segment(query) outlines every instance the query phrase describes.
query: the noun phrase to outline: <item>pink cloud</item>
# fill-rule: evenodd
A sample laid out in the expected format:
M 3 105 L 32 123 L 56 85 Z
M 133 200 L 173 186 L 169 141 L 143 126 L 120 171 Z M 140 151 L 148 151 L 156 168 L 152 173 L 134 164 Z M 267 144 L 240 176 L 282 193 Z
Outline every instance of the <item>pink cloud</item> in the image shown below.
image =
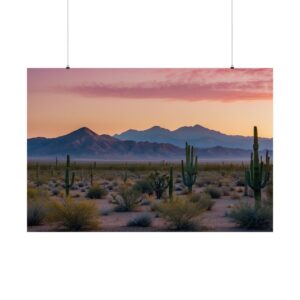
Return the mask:
M 101 81 L 88 82 L 79 84 L 73 84 L 56 86 L 51 88 L 51 92 L 68 93 L 75 94 L 84 97 L 130 99 L 161 99 L 174 100 L 201 101 L 205 100 L 230 102 L 235 101 L 262 100 L 272 100 L 272 93 L 273 86 L 272 69 L 237 69 L 233 70 L 227 69 L 153 69 L 153 74 L 157 73 L 157 78 L 154 74 L 152 78 L 145 81 L 128 82 L 124 81 L 120 82 L 105 83 Z M 129 73 L 134 71 L 129 69 Z M 148 73 L 150 69 L 146 69 Z

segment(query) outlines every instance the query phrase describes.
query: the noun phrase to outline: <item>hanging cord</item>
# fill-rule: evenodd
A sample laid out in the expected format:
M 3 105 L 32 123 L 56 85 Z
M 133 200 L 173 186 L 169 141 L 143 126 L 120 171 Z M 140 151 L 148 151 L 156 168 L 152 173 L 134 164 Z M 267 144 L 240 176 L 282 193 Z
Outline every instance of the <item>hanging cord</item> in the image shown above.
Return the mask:
M 233 60 L 233 0 L 231 0 L 231 67 L 229 68 L 234 69 Z
M 67 0 L 67 64 L 66 69 L 70 69 L 69 62 L 69 0 Z

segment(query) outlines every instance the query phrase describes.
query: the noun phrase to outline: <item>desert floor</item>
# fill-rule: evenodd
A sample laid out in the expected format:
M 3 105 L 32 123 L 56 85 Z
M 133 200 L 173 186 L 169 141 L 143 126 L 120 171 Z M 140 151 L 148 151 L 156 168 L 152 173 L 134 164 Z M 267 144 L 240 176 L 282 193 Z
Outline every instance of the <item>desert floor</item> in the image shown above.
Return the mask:
M 114 210 L 116 205 L 112 203 L 112 196 L 118 192 L 118 188 L 122 183 L 122 171 L 100 169 L 95 171 L 93 175 L 95 184 L 99 185 L 108 192 L 103 198 L 94 200 L 85 198 L 90 185 L 88 178 L 88 170 L 84 175 L 76 176 L 75 183 L 70 192 L 70 197 L 76 200 L 93 201 L 96 205 L 99 211 L 99 220 L 100 228 L 95 231 L 114 232 L 121 232 L 140 231 L 144 232 L 163 231 L 174 231 L 168 222 L 152 209 L 152 205 L 165 200 L 157 200 L 154 195 L 142 195 L 143 200 L 139 206 L 132 212 L 117 212 Z M 197 231 L 222 232 L 243 231 L 225 214 L 232 210 L 235 206 L 242 202 L 248 202 L 253 204 L 254 200 L 250 189 L 248 192 L 249 196 L 244 196 L 243 176 L 244 176 L 243 168 L 240 166 L 220 170 L 216 169 L 199 171 L 196 183 L 193 188 L 193 194 L 204 193 L 209 188 L 214 188 L 218 190 L 220 194 L 219 198 L 214 199 L 215 203 L 211 210 L 205 212 L 199 217 L 194 220 L 197 225 Z M 53 171 L 44 177 L 39 187 L 49 193 L 49 200 L 61 200 L 64 193 L 63 182 L 63 170 L 56 175 L 53 175 Z M 152 222 L 151 227 L 131 227 L 127 226 L 128 221 L 136 217 L 145 213 L 151 216 Z M 180 169 L 174 172 L 174 193 L 179 196 L 188 194 L 186 188 L 182 182 Z M 32 232 L 49 231 L 64 231 L 64 228 L 59 228 L 54 224 L 49 224 L 45 223 L 37 226 L 28 226 L 28 231 Z M 130 171 L 127 179 L 133 184 L 137 181 L 145 178 L 149 175 L 149 171 Z M 28 187 L 36 186 L 34 178 L 35 176 L 34 166 L 28 169 Z M 46 167 L 43 174 L 48 174 Z

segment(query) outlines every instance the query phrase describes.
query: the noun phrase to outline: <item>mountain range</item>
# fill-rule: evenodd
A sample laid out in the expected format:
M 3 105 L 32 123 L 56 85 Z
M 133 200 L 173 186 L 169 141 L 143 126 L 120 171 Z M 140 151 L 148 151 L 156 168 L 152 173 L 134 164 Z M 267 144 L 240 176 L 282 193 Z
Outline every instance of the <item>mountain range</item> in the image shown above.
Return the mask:
M 184 145 L 185 142 L 178 145 L 180 139 L 174 140 L 171 144 L 168 134 L 173 132 L 157 126 L 145 131 L 136 131 L 130 130 L 120 135 L 110 136 L 104 134 L 100 135 L 85 127 L 83 127 L 68 134 L 54 138 L 37 137 L 28 139 L 27 146 L 29 158 L 47 158 L 64 156 L 68 153 L 75 158 L 79 158 L 86 159 L 90 158 L 102 160 L 173 160 L 183 158 L 185 154 Z M 195 129 L 208 133 L 209 129 L 199 126 L 193 126 L 190 135 L 186 127 L 182 127 L 182 131 L 178 132 L 182 134 L 182 140 L 186 132 L 185 138 L 188 142 L 196 146 L 195 152 L 202 158 L 215 159 L 248 159 L 250 155 L 252 144 L 247 150 L 240 147 L 226 147 L 223 145 L 215 145 L 211 147 L 197 147 L 192 141 L 196 141 Z M 261 139 L 260 143 L 265 142 L 264 146 L 271 143 L 272 139 Z M 158 142 L 147 140 L 143 140 L 147 135 L 152 136 L 154 140 L 158 140 Z M 126 135 L 130 136 L 133 131 L 136 141 L 130 138 L 126 139 Z M 166 134 L 166 142 L 163 142 L 161 132 Z M 234 141 L 234 136 L 227 136 L 233 141 Z M 141 132 L 143 137 L 139 137 L 138 132 Z M 222 136 L 223 134 L 219 133 L 215 136 Z M 235 136 L 238 140 L 243 137 Z M 155 139 L 155 132 L 157 132 L 157 136 Z M 246 139 L 252 139 L 249 137 L 244 137 Z M 138 142 L 137 139 L 143 139 Z M 201 140 L 199 136 L 197 140 Z M 206 141 L 210 140 L 205 138 Z
M 200 125 L 196 125 L 194 126 L 186 127 L 181 127 L 173 131 L 157 126 L 141 131 L 131 129 L 120 134 L 113 135 L 120 140 L 130 140 L 138 142 L 146 141 L 160 143 L 168 143 L 183 148 L 186 142 L 198 148 L 223 147 L 244 149 L 248 150 L 252 149 L 253 143 L 253 137 L 248 137 L 237 135 L 228 135 L 217 131 L 211 130 Z M 259 138 L 260 149 L 267 149 L 271 150 L 273 147 L 273 140 L 269 138 Z

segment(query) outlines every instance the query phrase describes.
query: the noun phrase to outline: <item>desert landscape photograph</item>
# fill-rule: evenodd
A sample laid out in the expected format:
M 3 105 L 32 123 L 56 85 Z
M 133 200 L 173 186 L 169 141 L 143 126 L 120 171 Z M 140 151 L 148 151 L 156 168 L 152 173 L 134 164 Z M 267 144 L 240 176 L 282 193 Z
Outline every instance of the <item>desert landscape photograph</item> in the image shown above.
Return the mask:
M 242 232 L 273 231 L 273 73 L 272 69 L 139 69 L 28 69 L 27 80 L 28 87 L 27 162 L 27 232 L 64 232 L 68 231 L 119 232 Z

